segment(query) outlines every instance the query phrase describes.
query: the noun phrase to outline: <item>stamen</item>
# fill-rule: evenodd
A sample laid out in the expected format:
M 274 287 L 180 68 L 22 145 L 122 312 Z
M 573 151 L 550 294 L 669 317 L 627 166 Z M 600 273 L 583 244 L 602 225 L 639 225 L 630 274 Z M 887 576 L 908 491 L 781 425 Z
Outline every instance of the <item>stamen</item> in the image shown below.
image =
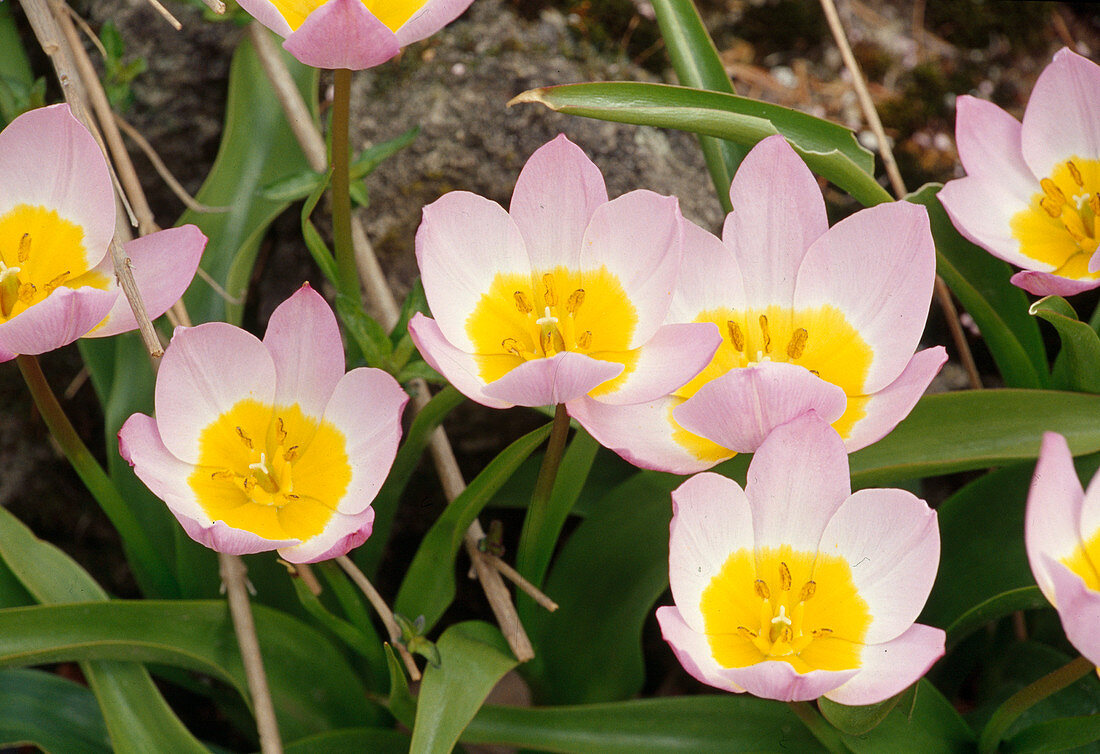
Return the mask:
M 543 284 L 545 288 L 544 299 L 545 304 L 549 307 L 557 305 L 557 298 L 554 289 L 554 279 L 552 274 L 547 273 L 542 278 Z
M 285 461 L 289 463 L 297 459 L 298 455 L 299 445 L 293 445 L 288 449 L 284 452 L 283 456 Z
M 585 300 L 585 292 L 583 288 L 580 288 L 571 293 L 566 303 L 566 310 L 571 314 L 575 314 Z
M 58 275 L 46 284 L 45 289 L 47 295 L 60 286 L 67 280 L 71 273 L 71 272 L 67 270 Z
M 794 359 L 800 358 L 803 354 L 808 338 L 808 331 L 804 328 L 800 328 L 795 330 L 787 347 L 787 353 L 789 358 Z
M 20 301 L 26 304 L 29 304 L 36 292 L 36 287 L 31 283 L 27 282 L 20 285 L 18 292 L 18 297 Z
M 1077 242 L 1081 242 L 1086 240 L 1086 236 L 1081 232 L 1077 230 L 1070 225 L 1066 223 L 1065 229 L 1073 239 Z
M 587 350 L 591 346 L 592 336 L 591 331 L 586 331 L 578 337 L 577 344 L 579 348 Z
M 727 326 L 731 342 L 736 350 L 739 352 L 743 352 L 745 345 L 745 340 L 744 335 L 741 330 L 738 323 L 728 319 Z
M 18 261 L 22 263 L 27 261 L 29 257 L 31 238 L 29 233 L 24 233 L 20 240 L 18 250 Z
M 288 493 L 284 495 L 286 499 L 296 501 L 300 499 L 300 496 L 296 494 Z
M 231 471 L 227 470 L 221 470 L 211 473 L 211 478 L 217 480 L 231 480 L 235 478 L 235 475 Z
M 1084 187 L 1082 176 L 1076 165 L 1071 161 L 1067 161 L 1067 167 L 1075 183 L 1080 187 Z
M 533 306 L 523 291 L 518 290 L 514 292 L 514 299 L 517 309 L 524 314 L 528 314 L 533 311 Z
M 551 355 L 553 344 L 552 334 L 544 330 L 540 334 L 540 343 L 543 353 L 547 356 Z
M 1049 178 L 1044 178 L 1039 182 L 1042 188 L 1047 197 L 1060 206 L 1067 203 L 1066 197 L 1059 187 Z
M 242 441 L 249 449 L 253 449 L 254 446 L 251 437 L 238 425 L 235 429 L 237 434 Z
M 770 599 L 770 590 L 766 582 L 761 579 L 757 579 L 754 583 L 754 589 L 756 594 L 762 599 L 766 600 Z
M 820 628 L 812 630 L 811 635 L 816 638 L 819 638 L 830 635 L 834 633 L 831 629 L 827 628 Z
M 285 430 L 283 418 L 279 417 L 276 420 L 276 435 L 277 443 L 281 445 L 287 439 L 287 433 Z
M 252 490 L 256 485 L 256 481 L 253 477 L 249 476 L 244 478 L 243 483 L 244 490 L 250 494 Z
M 813 597 L 816 592 L 816 583 L 812 580 L 805 583 L 801 590 L 799 597 L 799 602 L 804 602 Z
M 780 562 L 779 566 L 780 586 L 783 591 L 789 591 L 792 585 L 792 577 L 789 568 L 785 562 Z
M 759 320 L 760 327 L 763 339 L 763 350 L 765 354 L 770 354 L 771 339 L 768 324 L 768 320 L 766 315 L 760 315 Z
M 265 454 L 261 452 L 260 458 L 259 462 L 249 464 L 249 469 L 253 472 L 250 478 L 254 478 L 258 485 L 269 494 L 276 494 L 279 490 L 279 484 L 272 476 L 266 464 L 266 458 Z
M 1063 210 L 1063 206 L 1052 200 L 1048 197 L 1043 197 L 1040 201 L 1040 206 L 1047 214 L 1053 218 L 1057 218 L 1061 216 Z
M 750 641 L 756 639 L 758 636 L 758 634 L 750 629 L 744 626 L 738 626 L 736 630 L 739 636 L 745 639 Z
M 1100 194 L 1094 193 L 1088 198 L 1088 203 L 1094 214 L 1100 216 Z
M 509 337 L 503 340 L 501 345 L 504 350 L 516 356 L 521 356 L 521 353 L 519 349 L 520 344 L 518 340 Z
M 780 605 L 780 609 L 779 614 L 772 618 L 771 621 L 772 625 L 781 624 L 788 627 L 792 625 L 792 621 L 789 616 L 786 615 L 786 611 L 785 605 Z
M 793 638 L 793 629 L 788 625 L 784 625 L 780 630 L 777 642 L 790 643 Z

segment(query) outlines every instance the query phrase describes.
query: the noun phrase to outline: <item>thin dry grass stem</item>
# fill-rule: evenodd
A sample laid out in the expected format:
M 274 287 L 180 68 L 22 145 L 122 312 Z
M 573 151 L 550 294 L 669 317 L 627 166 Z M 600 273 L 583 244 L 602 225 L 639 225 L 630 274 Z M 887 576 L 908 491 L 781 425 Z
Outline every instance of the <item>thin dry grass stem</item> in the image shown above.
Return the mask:
M 244 297 L 235 297 L 229 294 L 210 274 L 200 267 L 196 270 L 196 275 L 211 287 L 219 297 L 225 301 L 234 305 L 241 305 L 244 301 Z
M 90 375 L 88 368 L 86 366 L 81 369 L 71 381 L 63 393 L 63 396 L 66 401 L 72 400 L 87 381 Z
M 887 175 L 895 195 L 899 200 L 904 198 L 908 193 L 859 64 L 852 51 L 838 13 L 835 0 L 819 0 L 846 67 L 850 73 L 853 85 L 868 125 L 875 136 Z M 983 386 L 949 289 L 941 277 L 937 274 L 934 289 L 935 297 L 942 311 L 956 349 L 967 373 L 972 388 L 980 390 Z
M 226 4 L 220 0 L 202 0 L 203 2 L 210 10 L 219 15 L 224 15 L 226 11 Z
M 239 556 L 219 553 L 220 574 L 226 589 L 227 598 L 252 698 L 262 754 L 280 754 L 283 750 L 273 703 L 268 686 L 251 609 L 247 585 L 247 568 Z
M 161 16 L 165 18 L 172 27 L 177 31 L 182 30 L 182 25 L 168 9 L 157 0 L 146 0 Z
M 80 27 L 85 36 L 97 49 L 100 55 L 105 59 L 107 55 L 106 49 L 98 37 L 85 20 L 80 16 L 69 6 L 66 3 L 63 8 L 75 24 Z
M 322 586 L 314 574 L 309 564 L 293 564 L 294 571 L 302 580 L 302 581 L 314 596 L 319 596 L 323 591 Z
M 550 612 L 556 611 L 560 606 L 525 578 L 511 566 L 496 555 L 487 554 L 486 559 L 504 576 L 515 584 L 541 606 Z
M 256 23 L 250 25 L 249 32 L 261 63 L 273 87 L 311 168 L 320 173 L 328 168 L 323 138 L 316 128 L 305 104 L 268 32 Z M 486 533 L 476 518 L 464 535 L 465 547 L 495 617 L 515 656 L 522 662 L 534 657 L 533 647 L 519 619 L 509 591 L 499 572 L 478 547 Z M 372 314 L 386 328 L 392 328 L 399 316 L 399 308 L 360 221 L 353 215 L 352 234 L 358 268 Z M 452 500 L 465 489 L 465 483 L 443 429 L 437 429 L 431 436 L 429 448 L 448 502 Z M 416 412 L 421 410 L 430 398 L 428 387 L 421 379 L 410 382 Z
M 420 672 L 402 640 L 401 630 L 396 621 L 391 610 L 366 576 L 348 556 L 344 555 L 336 558 L 336 562 L 348 575 L 364 594 L 382 620 L 391 641 L 404 663 L 412 681 L 419 681 L 421 677 Z
M 1052 23 L 1055 31 L 1064 44 L 1072 50 L 1076 50 L 1076 43 L 1060 7 L 1054 6 L 1052 9 Z

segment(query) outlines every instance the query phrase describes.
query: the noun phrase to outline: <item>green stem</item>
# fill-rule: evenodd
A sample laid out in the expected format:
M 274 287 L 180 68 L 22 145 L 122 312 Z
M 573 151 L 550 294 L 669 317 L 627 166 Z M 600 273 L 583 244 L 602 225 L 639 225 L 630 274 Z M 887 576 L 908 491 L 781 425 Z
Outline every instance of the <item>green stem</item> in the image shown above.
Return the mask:
M 332 186 L 331 200 L 333 224 L 333 236 L 338 277 L 337 286 L 340 292 L 351 299 L 355 305 L 361 306 L 362 299 L 352 239 L 351 222 L 349 122 L 351 77 L 353 73 L 347 69 L 335 69 L 334 74 L 334 95 L 331 124 L 331 152 Z
M 118 532 L 128 558 L 134 567 L 134 574 L 144 592 L 154 596 L 169 597 L 178 596 L 178 590 L 167 565 L 146 535 L 145 531 L 108 476 L 84 444 L 68 419 L 48 383 L 36 356 L 18 355 L 16 361 L 34 401 L 48 428 L 72 466 Z
M 804 701 L 800 702 L 788 702 L 789 706 L 807 727 L 811 733 L 825 749 L 833 754 L 848 754 L 849 750 L 844 746 L 840 734 L 833 726 L 829 724 L 812 703 Z
M 1095 670 L 1093 663 L 1083 657 L 1079 657 L 1060 668 L 1039 679 L 1011 696 L 994 713 L 982 732 L 979 742 L 979 753 L 995 752 L 1004 734 L 1019 717 L 1031 707 L 1057 692 L 1071 685 L 1081 678 Z
M 531 502 L 526 516 L 519 541 L 524 544 L 537 542 L 539 532 L 545 527 L 553 490 L 566 445 L 570 422 L 569 416 L 564 404 L 557 404 L 551 432 L 532 496 Z M 524 577 L 531 578 L 532 574 L 523 573 Z M 534 585 L 541 586 L 541 582 Z

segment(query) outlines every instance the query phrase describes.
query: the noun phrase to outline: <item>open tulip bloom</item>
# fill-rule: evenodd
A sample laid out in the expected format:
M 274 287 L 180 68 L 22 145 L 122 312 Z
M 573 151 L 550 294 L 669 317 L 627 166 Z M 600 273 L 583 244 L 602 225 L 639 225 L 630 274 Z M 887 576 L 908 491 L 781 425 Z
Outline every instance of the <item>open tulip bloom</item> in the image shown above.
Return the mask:
M 1012 277 L 1012 283 L 1036 295 L 1069 295 L 1100 286 L 1100 224 L 1100 115 L 1095 108 L 1100 95 L 1100 67 L 1068 49 L 1061 49 L 1038 78 L 1021 122 L 991 103 L 967 95 L 957 99 L 956 139 L 959 158 L 968 176 L 948 182 L 938 195 L 957 229 L 971 241 L 1023 270 Z
M 914 353 L 924 328 L 935 276 L 935 252 L 925 208 L 900 201 L 860 211 L 830 229 L 822 195 L 811 172 L 780 135 L 764 139 L 746 156 L 729 190 L 734 210 L 726 219 L 721 240 L 686 222 L 680 280 L 666 323 L 715 323 L 724 339 L 708 366 L 689 383 L 652 402 L 627 407 L 586 403 L 573 414 L 597 440 L 639 466 L 677 473 L 701 471 L 740 452 L 754 452 L 771 429 L 811 409 L 835 427 L 851 452 L 879 440 L 907 415 L 947 358 L 942 346 Z
M 137 324 L 129 304 L 117 284 L 109 248 L 115 229 L 116 211 L 114 190 L 105 158 L 90 133 L 73 116 L 66 104 L 32 110 L 16 118 L 0 134 L 0 362 L 22 354 L 35 355 L 64 346 L 83 336 L 104 337 L 136 328 Z M 207 239 L 194 225 L 157 232 L 126 244 L 125 249 L 133 264 L 133 273 L 149 316 L 159 316 L 181 297 L 193 277 Z
M 304 64 L 318 68 L 359 70 L 379 65 L 396 55 L 402 47 L 431 35 L 456 18 L 471 4 L 472 0 L 325 0 L 239 0 L 239 5 L 265 26 L 285 38 L 284 48 Z
M 1100 473 L 1093 477 L 1086 492 L 1081 486 L 1065 437 L 1055 433 L 1045 433 L 1028 500 L 1025 524 L 1025 541 L 1031 569 L 1038 585 L 1045 596 L 1057 610 L 1067 637 L 1072 645 L 1093 664 L 1100 664 Z
M 656 610 L 662 633 L 687 671 L 701 682 L 722 689 L 785 701 L 807 701 L 822 696 L 846 705 L 866 705 L 888 699 L 919 679 L 944 652 L 945 632 L 914 622 L 930 592 L 937 571 L 940 543 L 935 512 L 911 493 L 896 489 L 867 489 L 851 494 L 846 451 L 835 431 L 810 412 L 773 431 L 752 459 L 745 489 L 716 473 L 697 474 L 674 491 L 668 574 L 675 605 Z
M 684 384 L 708 363 L 721 338 L 710 323 L 663 325 L 680 266 L 682 221 L 676 199 L 638 190 L 608 201 L 601 173 L 577 146 L 561 135 L 533 153 L 518 178 L 508 213 L 494 202 L 467 192 L 451 192 L 427 207 L 415 243 L 426 296 L 435 320 L 416 314 L 408 328 L 424 359 L 469 398 L 490 407 L 537 406 L 565 403 L 572 413 L 588 404 L 625 404 L 651 400 Z
M 217 322 L 177 330 L 163 358 L 155 388 L 156 418 L 134 413 L 119 431 L 120 453 L 134 468 L 138 477 L 165 502 L 191 538 L 210 548 L 230 554 L 245 554 L 276 549 L 289 562 L 306 563 L 337 557 L 367 540 L 375 515 L 370 505 L 392 465 L 401 432 L 400 418 L 408 397 L 392 377 L 378 369 L 359 368 L 345 374 L 343 348 L 335 317 L 321 296 L 305 285 L 273 312 L 263 341 L 234 326 Z

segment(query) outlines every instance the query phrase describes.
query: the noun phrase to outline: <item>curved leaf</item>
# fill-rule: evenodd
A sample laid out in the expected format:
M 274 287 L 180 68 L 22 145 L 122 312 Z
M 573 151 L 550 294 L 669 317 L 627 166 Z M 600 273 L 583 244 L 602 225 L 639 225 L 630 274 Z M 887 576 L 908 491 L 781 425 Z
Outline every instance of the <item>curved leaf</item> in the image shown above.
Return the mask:
M 409 736 L 396 730 L 377 728 L 353 728 L 330 731 L 298 740 L 284 745 L 284 754 L 317 754 L 321 751 L 325 754 L 362 754 L 366 752 L 373 754 L 405 754 L 409 752 L 410 741 Z
M 898 704 L 900 699 L 911 695 L 911 690 L 874 704 L 861 706 L 852 706 L 840 704 L 823 697 L 819 698 L 817 702 L 820 712 L 833 726 L 843 733 L 854 735 L 862 735 L 868 733 L 884 720 Z M 913 702 L 910 698 L 906 708 Z
M 860 736 L 844 735 L 842 740 L 856 754 L 880 754 L 884 752 L 903 754 L 969 753 L 974 751 L 975 734 L 947 699 L 927 680 L 921 679 L 916 686 L 910 703 L 897 705 L 883 721 L 869 732 Z
M 1074 749 L 1100 741 L 1100 715 L 1092 714 L 1082 716 L 1049 720 L 1037 724 L 1025 729 L 1007 740 L 1008 749 L 1015 754 L 1030 754 L 1040 752 L 1054 752 Z
M 46 752 L 80 752 L 108 754 L 112 751 L 105 724 L 93 694 L 85 687 L 54 674 L 36 670 L 13 669 L 0 671 L 0 748 L 24 745 L 35 746 Z
M 1062 346 L 1054 372 L 1055 386 L 1062 389 L 1093 393 L 1100 393 L 1100 336 L 1087 324 L 1080 321 L 1070 303 L 1058 296 L 1047 296 L 1035 302 L 1029 309 L 1030 313 L 1050 323 L 1058 333 Z

